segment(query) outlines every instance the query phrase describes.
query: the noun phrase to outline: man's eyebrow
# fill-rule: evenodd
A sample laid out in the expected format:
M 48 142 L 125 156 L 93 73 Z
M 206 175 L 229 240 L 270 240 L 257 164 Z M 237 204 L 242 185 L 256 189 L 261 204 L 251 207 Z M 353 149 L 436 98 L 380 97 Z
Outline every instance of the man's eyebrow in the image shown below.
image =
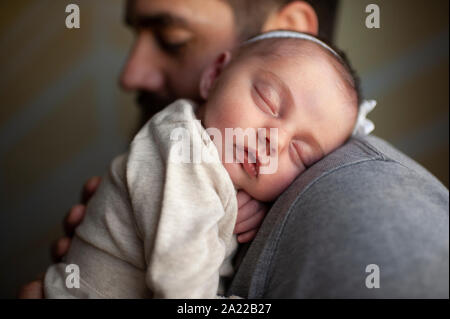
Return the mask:
M 176 16 L 172 14 L 166 13 L 156 13 L 154 14 L 142 14 L 136 15 L 130 14 L 126 14 L 125 19 L 125 23 L 129 26 L 137 28 L 142 28 L 163 27 L 170 26 L 189 27 L 189 23 L 184 19 L 182 17 Z

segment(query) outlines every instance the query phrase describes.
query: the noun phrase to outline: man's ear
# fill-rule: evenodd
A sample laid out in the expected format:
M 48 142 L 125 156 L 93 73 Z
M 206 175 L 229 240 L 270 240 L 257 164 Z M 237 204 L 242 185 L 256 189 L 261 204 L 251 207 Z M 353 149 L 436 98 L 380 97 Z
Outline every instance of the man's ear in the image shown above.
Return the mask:
M 200 82 L 200 95 L 205 101 L 208 97 L 211 89 L 224 68 L 231 60 L 231 53 L 228 51 L 226 51 L 217 58 L 215 60 L 203 73 Z
M 318 35 L 319 29 L 319 24 L 318 17 L 313 7 L 305 1 L 292 1 L 270 15 L 262 30 L 264 32 L 283 29 L 284 30 L 289 30 L 306 33 L 309 33 L 313 35 Z

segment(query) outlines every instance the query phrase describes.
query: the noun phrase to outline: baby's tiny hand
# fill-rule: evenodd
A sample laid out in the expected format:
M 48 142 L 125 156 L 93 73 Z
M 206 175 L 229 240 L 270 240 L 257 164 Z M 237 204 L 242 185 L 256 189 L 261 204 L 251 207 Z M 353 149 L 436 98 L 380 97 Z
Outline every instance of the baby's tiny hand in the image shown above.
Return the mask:
M 250 241 L 254 239 L 256 235 L 269 208 L 270 207 L 266 204 L 258 201 L 249 196 L 246 192 L 242 191 L 237 192 L 238 207 L 238 211 L 236 223 L 234 233 L 237 234 L 237 238 L 239 243 L 245 243 Z

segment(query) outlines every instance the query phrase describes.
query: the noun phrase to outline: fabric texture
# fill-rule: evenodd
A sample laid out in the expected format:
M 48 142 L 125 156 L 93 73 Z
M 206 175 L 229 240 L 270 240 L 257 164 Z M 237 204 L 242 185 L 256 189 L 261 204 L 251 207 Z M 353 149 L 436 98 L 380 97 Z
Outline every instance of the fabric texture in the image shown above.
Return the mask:
M 240 264 L 228 293 L 250 298 L 449 298 L 449 192 L 438 180 L 422 167 L 384 141 L 374 136 L 355 136 L 343 146 L 317 163 L 302 174 L 274 204 L 253 242 L 240 249 L 237 258 Z M 366 267 L 372 264 L 379 266 L 380 288 L 368 288 Z
M 65 262 L 50 267 L 45 276 L 45 297 L 50 298 L 211 298 L 224 293 L 224 282 L 235 273 L 231 262 L 237 247 L 237 242 L 233 232 L 237 211 L 236 191 L 228 174 L 221 162 L 216 148 L 194 114 L 195 106 L 191 101 L 179 100 L 156 115 L 143 128 L 133 140 L 129 153 L 115 159 L 87 208 L 86 217 L 78 228 Z M 209 162 L 181 162 L 179 135 L 173 136 L 174 131 L 188 136 L 188 147 L 201 149 Z M 67 275 L 65 269 L 67 264 L 77 264 L 80 270 L 80 288 L 67 288 L 65 282 Z

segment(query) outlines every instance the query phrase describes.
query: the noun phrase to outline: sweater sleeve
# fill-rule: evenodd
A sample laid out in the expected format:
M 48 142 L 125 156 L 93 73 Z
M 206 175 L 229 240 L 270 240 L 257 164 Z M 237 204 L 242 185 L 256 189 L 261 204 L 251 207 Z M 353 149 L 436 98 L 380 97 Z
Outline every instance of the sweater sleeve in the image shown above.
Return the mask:
M 233 233 L 237 211 L 236 193 L 230 178 L 220 161 L 217 151 L 212 143 L 205 143 L 204 133 L 192 114 L 192 110 L 181 105 L 180 109 L 173 109 L 176 118 L 155 119 L 147 130 L 135 139 L 132 146 L 127 175 L 133 208 L 139 228 L 144 239 L 144 248 L 148 264 L 146 276 L 146 281 L 155 298 L 214 298 L 217 294 L 221 279 L 232 274 L 231 258 L 237 247 L 236 239 Z M 195 150 L 201 149 L 210 158 L 209 162 L 193 163 L 193 161 L 181 162 L 178 155 L 180 141 L 171 139 L 171 134 L 176 129 L 185 131 L 191 148 Z M 147 190 L 155 185 L 148 185 L 145 176 L 148 174 L 161 176 L 157 188 L 160 193 L 160 203 L 156 209 L 159 213 L 149 221 L 148 208 L 153 200 Z M 149 172 L 149 162 L 157 160 L 164 166 L 158 171 Z
M 45 277 L 44 288 L 46 298 L 144 298 L 150 296 L 149 292 L 145 284 L 145 270 L 146 266 L 142 254 L 142 242 L 137 234 L 125 182 L 125 172 L 127 160 L 127 156 L 120 156 L 113 161 L 107 174 L 102 178 L 102 182 L 87 206 L 86 215 L 81 225 L 77 229 L 70 248 L 64 262 L 51 266 L 48 270 Z
M 189 104 L 182 102 L 169 107 L 146 124 L 134 140 L 127 155 L 116 159 L 89 204 L 85 219 L 78 229 L 65 263 L 52 266 L 46 274 L 45 283 L 46 297 L 54 298 L 143 298 L 152 296 L 156 298 L 214 298 L 221 289 L 221 279 L 231 276 L 233 272 L 231 261 L 237 246 L 236 238 L 232 235 L 237 213 L 237 202 L 234 187 L 228 174 L 220 162 L 217 152 L 212 143 L 207 144 L 201 127 L 195 120 L 192 108 Z M 205 153 L 214 160 L 207 163 L 181 163 L 174 159 L 178 145 L 176 141 L 171 139 L 171 132 L 177 128 L 184 128 L 189 134 L 188 142 L 193 147 L 204 148 Z M 65 271 L 67 264 L 78 264 L 80 272 L 80 288 L 67 288 L 65 282 L 68 275 Z

